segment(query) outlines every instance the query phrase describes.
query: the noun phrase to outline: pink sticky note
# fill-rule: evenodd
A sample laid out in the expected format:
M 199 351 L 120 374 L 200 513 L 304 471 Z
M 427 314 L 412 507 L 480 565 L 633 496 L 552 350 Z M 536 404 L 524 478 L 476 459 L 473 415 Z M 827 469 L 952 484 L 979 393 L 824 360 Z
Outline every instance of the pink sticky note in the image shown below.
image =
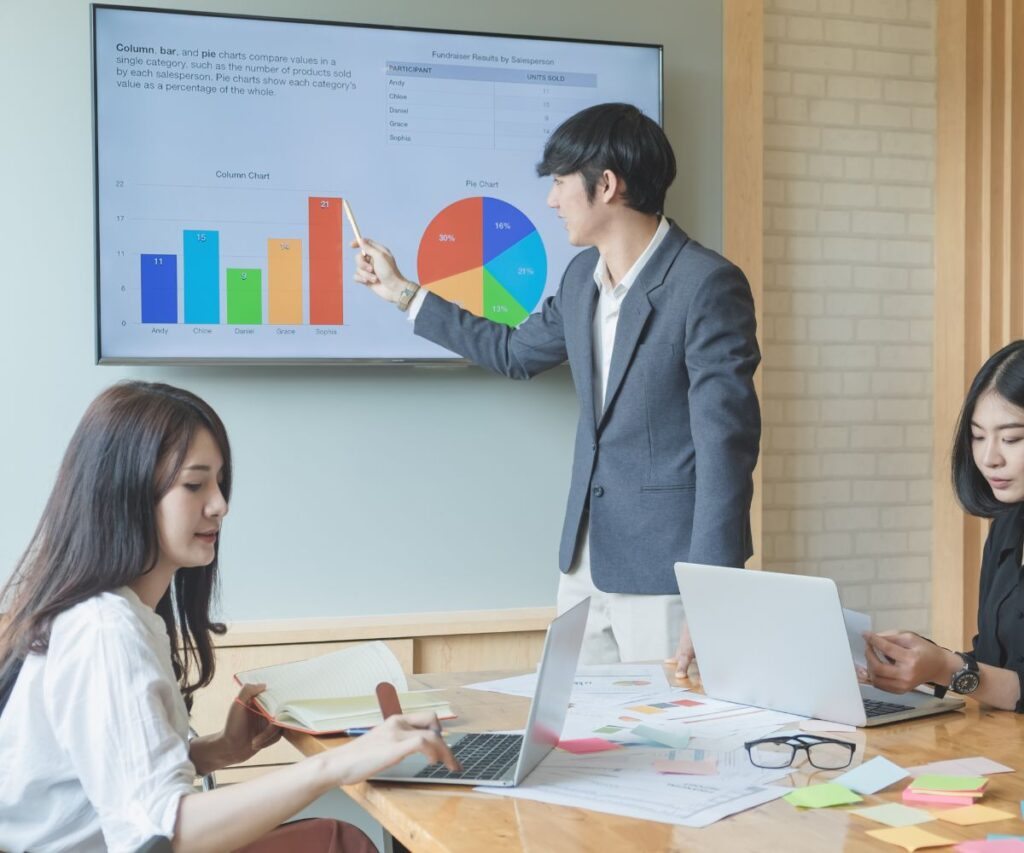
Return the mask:
M 975 799 L 967 796 L 949 796 L 917 793 L 908 788 L 902 792 L 902 799 L 906 802 L 937 804 L 956 806 L 968 806 L 974 804 Z
M 622 748 L 620 744 L 614 743 L 601 738 L 581 738 L 577 739 L 563 740 L 558 743 L 558 748 L 574 754 L 587 754 L 618 749 Z
M 687 760 L 657 760 L 652 764 L 655 770 L 660 773 L 696 775 L 717 775 L 717 763 L 715 759 L 707 759 L 699 761 Z
M 973 840 L 960 843 L 953 849 L 959 853 L 1022 853 L 1024 849 L 1024 842 L 1012 840 L 995 840 L 991 841 L 981 840 Z

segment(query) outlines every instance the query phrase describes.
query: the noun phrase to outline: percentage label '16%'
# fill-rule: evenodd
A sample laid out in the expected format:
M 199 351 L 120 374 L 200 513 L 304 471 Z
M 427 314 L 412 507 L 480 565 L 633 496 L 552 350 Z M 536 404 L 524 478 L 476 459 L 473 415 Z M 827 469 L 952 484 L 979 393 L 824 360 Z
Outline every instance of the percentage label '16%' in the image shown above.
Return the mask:
M 496 230 L 503 231 L 507 231 L 511 230 L 511 223 L 507 221 L 495 221 L 494 224 Z

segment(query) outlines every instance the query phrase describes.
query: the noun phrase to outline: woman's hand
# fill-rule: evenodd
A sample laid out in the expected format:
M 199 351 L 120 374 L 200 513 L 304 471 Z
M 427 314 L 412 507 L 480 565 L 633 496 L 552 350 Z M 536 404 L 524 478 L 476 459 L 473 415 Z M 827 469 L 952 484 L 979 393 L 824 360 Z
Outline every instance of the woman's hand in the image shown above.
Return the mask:
M 867 632 L 863 635 L 867 643 L 866 657 L 867 667 L 866 680 L 864 670 L 858 670 L 858 678 L 883 690 L 894 693 L 905 693 L 926 682 L 948 683 L 952 674 L 959 668 L 960 659 L 953 653 L 911 632 L 904 631 L 881 634 Z
M 247 684 L 242 687 L 236 699 L 230 706 L 224 727 L 219 737 L 221 750 L 227 760 L 225 766 L 244 762 L 263 749 L 279 740 L 283 730 L 269 722 L 264 716 L 251 707 L 252 700 L 266 688 L 266 684 Z
M 415 752 L 421 752 L 431 762 L 441 762 L 455 773 L 462 769 L 441 736 L 441 728 L 436 715 L 429 713 L 416 714 L 392 716 L 368 732 L 342 747 L 330 750 L 325 755 L 337 784 L 345 785 L 357 783 L 395 764 Z
M 398 303 L 402 291 L 411 284 L 402 275 L 390 250 L 368 238 L 364 238 L 361 247 L 358 241 L 352 240 L 351 247 L 360 249 L 356 256 L 356 270 L 354 276 L 355 281 L 366 285 L 377 295 L 389 302 Z

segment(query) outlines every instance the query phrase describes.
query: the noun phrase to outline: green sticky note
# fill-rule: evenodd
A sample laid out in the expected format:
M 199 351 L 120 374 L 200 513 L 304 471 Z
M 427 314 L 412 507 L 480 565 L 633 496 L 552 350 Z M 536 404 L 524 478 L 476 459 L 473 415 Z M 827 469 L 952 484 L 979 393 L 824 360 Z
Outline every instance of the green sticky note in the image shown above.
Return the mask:
M 931 774 L 927 774 L 915 778 L 909 787 L 914 790 L 945 791 L 955 792 L 966 791 L 976 791 L 984 787 L 988 780 L 982 776 L 962 776 Z
M 910 826 L 934 820 L 934 816 L 925 810 L 909 807 L 896 803 L 887 803 L 876 806 L 854 810 L 850 813 L 893 827 Z
M 862 802 L 863 798 L 841 785 L 834 783 L 824 783 L 796 789 L 783 798 L 796 807 L 806 808 L 818 808 Z

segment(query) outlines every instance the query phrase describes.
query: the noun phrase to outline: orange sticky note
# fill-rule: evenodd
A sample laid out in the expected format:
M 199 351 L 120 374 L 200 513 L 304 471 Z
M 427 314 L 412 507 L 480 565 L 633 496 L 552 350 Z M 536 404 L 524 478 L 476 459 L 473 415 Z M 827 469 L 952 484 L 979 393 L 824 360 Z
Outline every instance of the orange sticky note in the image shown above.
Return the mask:
M 984 805 L 972 805 L 965 807 L 939 812 L 934 812 L 934 816 L 941 820 L 964 826 L 1016 818 L 1014 814 Z
M 956 840 L 943 837 L 920 828 L 918 825 L 880 830 L 869 830 L 866 834 L 880 840 L 903 848 L 909 851 L 934 847 L 950 846 L 956 843 Z

